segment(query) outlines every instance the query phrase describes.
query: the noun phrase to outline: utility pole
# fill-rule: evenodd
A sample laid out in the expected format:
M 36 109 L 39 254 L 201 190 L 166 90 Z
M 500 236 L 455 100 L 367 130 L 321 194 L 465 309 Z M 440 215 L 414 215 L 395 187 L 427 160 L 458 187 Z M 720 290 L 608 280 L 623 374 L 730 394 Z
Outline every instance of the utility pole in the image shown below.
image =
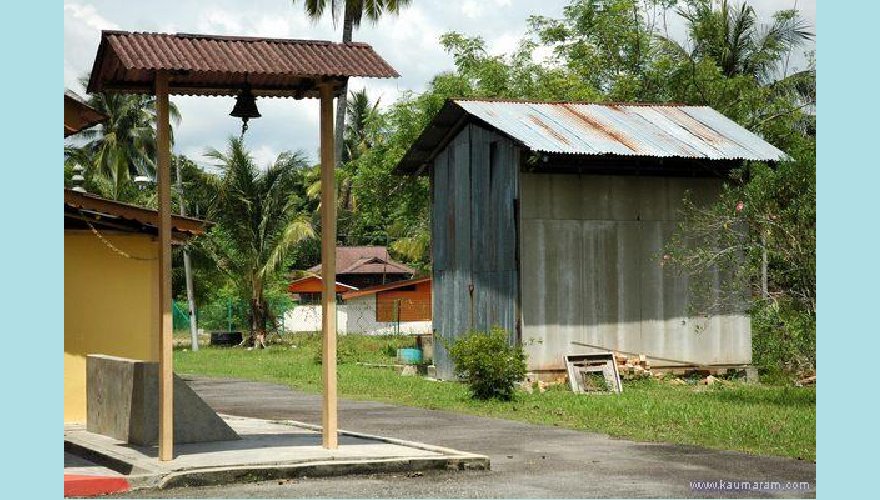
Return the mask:
M 188 251 L 188 247 L 184 244 L 183 249 L 183 257 L 187 292 L 188 312 L 190 322 L 191 338 L 191 347 L 192 351 L 198 351 L 198 342 L 197 319 L 195 313 L 194 295 L 192 275 L 190 256 Z M 176 161 L 176 181 L 178 193 L 180 215 L 185 217 L 186 213 L 184 202 L 180 165 L 180 161 Z

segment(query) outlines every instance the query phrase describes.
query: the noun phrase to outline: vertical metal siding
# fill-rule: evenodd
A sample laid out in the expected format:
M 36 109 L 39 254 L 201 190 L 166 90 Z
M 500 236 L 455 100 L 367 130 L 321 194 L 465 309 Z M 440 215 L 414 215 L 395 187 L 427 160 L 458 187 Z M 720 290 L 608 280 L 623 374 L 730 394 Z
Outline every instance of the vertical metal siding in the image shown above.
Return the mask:
M 434 239 L 434 328 L 438 335 L 450 342 L 472 328 L 484 330 L 496 325 L 508 330 L 513 338 L 515 323 L 515 301 L 518 293 L 515 257 L 516 245 L 513 211 L 514 199 L 517 193 L 518 157 L 515 145 L 505 137 L 476 125 L 467 125 L 434 160 L 435 182 L 433 188 L 434 235 L 444 235 Z M 439 378 L 453 378 L 453 367 L 441 342 L 435 344 L 435 364 Z M 496 143 L 496 168 L 490 173 L 490 145 Z

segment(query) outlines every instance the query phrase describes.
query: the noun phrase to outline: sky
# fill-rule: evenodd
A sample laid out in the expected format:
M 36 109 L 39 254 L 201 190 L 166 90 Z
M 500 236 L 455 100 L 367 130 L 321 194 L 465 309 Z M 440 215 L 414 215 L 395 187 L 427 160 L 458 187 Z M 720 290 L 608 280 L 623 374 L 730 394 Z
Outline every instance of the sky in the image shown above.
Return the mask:
M 303 13 L 302 0 L 257 0 L 246 2 L 239 0 L 152 0 L 148 2 L 121 2 L 117 0 L 64 0 L 64 84 L 84 97 L 85 91 L 77 80 L 91 69 L 103 29 L 142 31 L 341 40 L 341 26 L 334 26 L 329 16 L 314 23 Z M 563 8 L 571 0 L 458 0 L 454 1 L 414 0 L 397 16 L 387 16 L 374 25 L 366 22 L 353 34 L 356 41 L 367 42 L 402 75 L 397 79 L 350 79 L 349 90 L 366 87 L 371 99 L 379 98 L 382 106 L 390 105 L 405 91 L 422 92 L 435 74 L 454 69 L 452 58 L 439 45 L 439 36 L 450 31 L 483 37 L 491 54 L 510 53 L 525 34 L 528 16 L 535 15 L 561 18 Z M 314 161 L 318 155 L 318 100 L 259 99 L 257 104 L 263 117 L 250 121 L 245 139 L 259 166 L 269 165 L 283 150 L 302 150 Z M 206 168 L 212 166 L 203 154 L 207 148 L 225 149 L 227 137 L 240 133 L 241 122 L 228 115 L 234 103 L 234 97 L 171 97 L 183 116 L 175 131 L 174 154 L 184 154 Z M 816 32 L 816 0 L 750 0 L 762 21 L 769 22 L 774 11 L 796 6 Z M 671 19 L 669 29 L 673 38 L 684 39 L 684 29 L 680 21 Z M 804 56 L 795 55 L 790 62 L 793 70 L 806 64 Z

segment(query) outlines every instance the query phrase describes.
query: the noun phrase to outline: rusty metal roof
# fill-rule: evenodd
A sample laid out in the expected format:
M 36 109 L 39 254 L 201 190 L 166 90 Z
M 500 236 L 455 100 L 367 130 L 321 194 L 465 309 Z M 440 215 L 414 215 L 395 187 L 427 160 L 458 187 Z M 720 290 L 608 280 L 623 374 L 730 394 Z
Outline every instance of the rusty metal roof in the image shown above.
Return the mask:
M 422 283 L 427 282 L 430 284 L 432 281 L 432 276 L 426 276 L 424 277 L 397 281 L 368 287 L 353 291 L 343 293 L 341 297 L 345 300 L 357 297 L 376 294 L 382 292 L 394 290 L 405 287 L 412 286 Z M 429 287 L 429 294 L 431 290 Z
M 323 290 L 322 276 L 311 275 L 292 281 L 288 287 L 288 291 L 292 293 L 321 293 Z M 340 293 L 359 290 L 358 288 L 336 281 L 335 291 Z
M 450 129 L 462 125 L 471 118 L 501 132 L 532 151 L 556 154 L 669 158 L 685 158 L 707 160 L 739 160 L 778 161 L 788 158 L 785 153 L 708 106 L 586 103 L 566 102 L 545 102 L 450 99 L 397 166 L 398 173 L 416 171 L 432 160 L 444 142 L 451 139 Z
M 64 94 L 64 137 L 67 137 L 80 131 L 100 123 L 108 119 L 109 117 L 88 105 L 82 98 L 72 91 L 65 89 Z
M 106 199 L 93 194 L 80 192 L 65 188 L 64 193 L 65 218 L 71 218 L 92 223 L 96 225 L 153 234 L 157 233 L 159 215 L 157 210 L 150 209 L 114 200 Z M 204 234 L 207 227 L 210 223 L 199 219 L 176 215 L 172 215 L 172 227 L 174 239 L 179 239 Z
M 398 77 L 398 73 L 368 45 L 363 43 L 336 43 L 327 41 L 219 36 L 192 34 L 171 34 L 116 31 L 103 31 L 88 87 L 89 92 L 109 91 L 135 93 L 151 93 L 156 70 L 168 71 L 171 75 L 170 90 L 173 95 L 234 95 L 246 80 L 257 96 L 302 97 L 317 97 L 315 83 L 343 81 L 346 77 Z

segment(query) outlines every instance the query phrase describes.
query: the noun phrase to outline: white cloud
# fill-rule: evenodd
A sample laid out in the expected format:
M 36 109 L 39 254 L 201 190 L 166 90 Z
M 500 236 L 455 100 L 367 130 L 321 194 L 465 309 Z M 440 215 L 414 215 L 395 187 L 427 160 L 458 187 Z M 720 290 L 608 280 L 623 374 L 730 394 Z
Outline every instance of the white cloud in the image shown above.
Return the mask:
M 488 52 L 493 55 L 509 55 L 516 51 L 520 41 L 524 35 L 522 32 L 509 32 L 501 35 L 490 41 L 488 45 Z
M 240 16 L 222 9 L 215 8 L 203 14 L 196 24 L 200 32 L 224 34 L 229 35 L 242 33 L 243 27 L 240 21 Z
M 64 86 L 82 94 L 86 90 L 79 85 L 78 79 L 89 71 L 100 39 L 101 30 L 119 29 L 118 25 L 100 14 L 93 5 L 74 3 L 64 4 Z
M 472 18 L 476 18 L 480 16 L 483 12 L 484 3 L 473 0 L 464 0 L 461 5 L 461 10 L 463 14 L 467 17 Z
M 91 5 L 84 5 L 73 3 L 64 5 L 65 19 L 65 27 L 69 19 L 74 20 L 88 28 L 96 30 L 114 29 L 118 29 L 118 26 L 97 13 L 95 7 Z

